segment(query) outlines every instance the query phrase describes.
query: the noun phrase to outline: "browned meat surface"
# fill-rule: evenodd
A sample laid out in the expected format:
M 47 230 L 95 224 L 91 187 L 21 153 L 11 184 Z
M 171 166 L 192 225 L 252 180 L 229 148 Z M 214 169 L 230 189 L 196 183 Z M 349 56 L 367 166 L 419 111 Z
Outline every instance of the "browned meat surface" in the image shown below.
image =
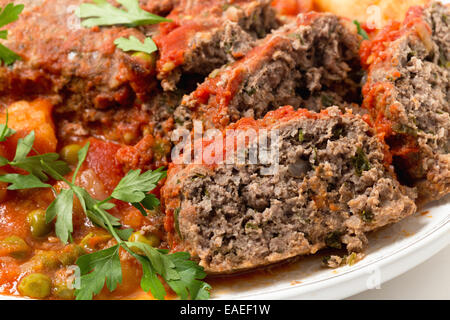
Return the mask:
M 208 75 L 214 69 L 240 58 L 251 49 L 256 38 L 261 37 L 279 26 L 278 22 L 269 0 L 239 0 L 230 2 L 225 0 L 208 0 L 202 1 L 180 0 L 168 16 L 173 22 L 161 23 L 159 33 L 154 39 L 158 45 L 160 56 L 157 66 L 158 74 L 162 87 L 166 90 L 175 90 L 182 75 L 197 74 L 204 76 Z
M 347 114 L 342 115 L 337 107 L 327 109 L 318 114 L 302 109 L 295 111 L 290 107 L 285 107 L 270 113 L 262 120 L 243 119 L 226 129 L 241 129 L 248 138 L 248 144 L 238 147 L 234 154 L 247 154 L 262 147 L 255 144 L 257 136 L 248 133 L 259 129 L 259 135 L 266 135 L 260 129 L 279 130 L 278 139 L 272 140 L 279 152 L 279 168 L 272 173 L 263 172 L 267 164 L 248 164 L 250 155 L 246 157 L 246 164 L 233 161 L 227 164 L 208 154 L 218 146 L 205 144 L 203 164 L 172 165 L 162 192 L 166 213 L 166 227 L 174 251 L 186 250 L 210 273 L 230 273 L 267 265 L 300 255 L 313 254 L 324 247 L 345 248 L 350 252 L 357 252 L 363 249 L 367 241 L 365 233 L 397 221 L 415 212 L 414 193 L 399 184 L 391 170 L 386 168 L 384 146 L 365 122 L 358 116 Z M 232 158 L 233 143 L 231 148 L 227 145 L 226 161 Z
M 359 41 L 356 33 L 337 17 L 331 14 L 308 13 L 299 15 L 295 21 L 278 29 L 259 42 L 257 46 L 242 59 L 235 63 L 217 70 L 191 94 L 183 99 L 181 106 L 175 111 L 175 121 L 181 126 L 192 128 L 192 120 L 201 120 L 206 128 L 223 128 L 228 124 L 244 117 L 261 118 L 268 111 L 285 104 L 317 110 L 338 104 L 357 102 L 360 96 L 360 70 L 358 52 Z
M 393 163 L 396 167 L 401 181 L 411 186 L 417 186 L 421 203 L 440 198 L 450 192 L 450 6 L 445 6 L 437 2 L 432 2 L 427 8 L 413 7 L 409 12 L 405 21 L 389 26 L 370 42 L 363 43 L 362 59 L 369 69 L 368 80 L 363 90 L 364 98 L 363 106 L 371 112 L 372 122 L 380 137 L 385 139 L 393 156 Z

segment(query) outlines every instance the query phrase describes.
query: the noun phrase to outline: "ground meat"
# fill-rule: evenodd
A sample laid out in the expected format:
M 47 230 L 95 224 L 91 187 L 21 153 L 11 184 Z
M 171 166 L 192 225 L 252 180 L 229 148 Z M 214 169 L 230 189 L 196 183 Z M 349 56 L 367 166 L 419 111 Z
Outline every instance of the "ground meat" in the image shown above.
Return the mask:
M 296 21 L 281 28 L 267 36 L 242 60 L 216 71 L 190 95 L 185 98 L 175 113 L 175 121 L 189 130 L 192 126 L 192 120 L 201 120 L 206 128 L 223 128 L 230 123 L 247 116 L 261 118 L 268 111 L 285 104 L 317 110 L 346 102 L 358 102 L 360 95 L 360 67 L 358 53 L 358 37 L 343 21 L 331 14 L 306 13 L 298 15 Z
M 318 114 L 302 109 L 294 111 L 292 107 L 284 107 L 270 113 L 261 120 L 243 119 L 226 129 L 241 129 L 243 134 L 249 137 L 245 146 L 236 148 L 234 144 L 226 145 L 225 161 L 212 161 L 207 146 L 223 148 L 221 138 L 210 144 L 204 140 L 203 164 L 172 164 L 162 193 L 166 214 L 166 226 L 173 251 L 182 250 L 187 251 L 210 273 L 230 273 L 275 263 L 298 255 L 313 254 L 324 247 L 345 248 L 351 252 L 361 251 L 367 242 L 365 233 L 397 221 L 415 212 L 414 192 L 398 183 L 390 167 L 385 163 L 384 146 L 362 118 L 349 113 L 342 115 L 337 107 L 327 109 Z M 248 160 L 256 146 L 257 136 L 269 135 L 270 146 L 279 147 L 279 168 L 270 174 L 262 172 L 267 168 L 267 164 L 249 164 Z M 228 163 L 232 155 L 233 150 L 235 155 L 247 154 L 247 164 Z M 278 133 L 278 141 L 271 134 L 275 129 Z M 251 130 L 259 133 L 252 137 Z M 268 134 L 261 129 L 269 129 Z
M 174 90 L 182 75 L 193 74 L 207 75 L 216 68 L 240 58 L 251 49 L 256 38 L 262 37 L 273 29 L 279 26 L 274 10 L 270 6 L 270 0 L 242 0 L 230 2 L 223 0 L 211 0 L 203 1 L 181 0 L 168 16 L 173 22 L 160 24 L 160 33 L 154 38 L 159 48 L 160 56 L 157 66 L 158 74 L 162 87 L 166 90 Z
M 413 7 L 408 13 L 406 20 L 402 23 L 393 24 L 384 30 L 370 42 L 363 43 L 361 51 L 364 64 L 369 68 L 368 80 L 363 89 L 364 99 L 363 107 L 371 111 L 373 125 L 379 134 L 388 144 L 400 179 L 405 184 L 419 187 L 420 202 L 425 202 L 439 198 L 450 192 L 450 141 L 449 137 L 450 127 L 450 8 L 435 1 L 425 8 Z

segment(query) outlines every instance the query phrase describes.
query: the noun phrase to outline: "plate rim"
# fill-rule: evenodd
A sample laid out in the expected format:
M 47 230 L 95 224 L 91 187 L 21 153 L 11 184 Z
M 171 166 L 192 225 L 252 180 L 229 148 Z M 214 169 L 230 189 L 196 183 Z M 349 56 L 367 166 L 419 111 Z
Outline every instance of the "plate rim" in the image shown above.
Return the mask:
M 367 279 L 375 269 L 380 270 L 381 279 L 380 285 L 414 268 L 433 256 L 450 244 L 450 213 L 433 227 L 433 228 L 414 240 L 380 257 L 369 263 L 359 266 L 355 265 L 352 269 L 347 270 L 327 278 L 314 280 L 303 284 L 294 285 L 290 287 L 274 289 L 259 293 L 239 294 L 234 297 L 216 297 L 217 300 L 227 299 L 254 300 L 313 299 L 325 300 L 330 299 L 344 299 L 370 289 L 367 286 Z

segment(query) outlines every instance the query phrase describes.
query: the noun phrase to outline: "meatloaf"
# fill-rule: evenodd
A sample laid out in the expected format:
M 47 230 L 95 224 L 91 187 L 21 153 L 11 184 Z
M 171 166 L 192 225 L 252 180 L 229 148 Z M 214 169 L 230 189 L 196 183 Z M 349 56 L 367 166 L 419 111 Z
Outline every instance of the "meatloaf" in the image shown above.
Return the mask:
M 243 117 L 262 118 L 266 112 L 279 106 L 289 104 L 296 108 L 300 106 L 315 110 L 346 102 L 357 102 L 360 97 L 360 66 L 358 53 L 359 41 L 357 34 L 346 22 L 331 14 L 307 13 L 298 15 L 295 21 L 280 28 L 260 41 L 258 45 L 241 60 L 212 72 L 208 79 L 192 93 L 183 99 L 182 103 L 175 113 L 175 120 L 179 125 L 191 129 L 193 120 L 202 121 L 206 129 L 211 128 L 221 129 Z
M 435 1 L 424 7 L 412 7 L 403 23 L 393 23 L 370 42 L 364 42 L 361 49 L 362 61 L 369 71 L 368 80 L 363 89 L 364 101 L 363 107 L 370 110 L 372 123 L 378 134 L 389 146 L 398 175 L 402 182 L 418 188 L 421 203 L 440 198 L 450 192 L 450 30 L 450 8 Z
M 172 22 L 160 24 L 159 34 L 154 37 L 159 49 L 160 57 L 157 64 L 158 76 L 164 89 L 170 91 L 175 90 L 181 76 L 187 74 L 197 74 L 205 76 L 216 68 L 240 58 L 251 49 L 256 38 L 264 36 L 273 29 L 279 26 L 274 10 L 270 5 L 270 0 L 239 0 L 231 2 L 224 0 L 209 0 L 203 1 L 179 0 L 168 17 Z
M 132 35 L 142 40 L 146 37 L 137 29 L 121 27 L 95 28 L 88 29 L 81 27 L 75 11 L 84 0 L 37 0 L 29 3 L 18 21 L 8 26 L 8 39 L 4 44 L 21 56 L 22 60 L 15 62 L 12 68 L 0 67 L 0 93 L 16 99 L 39 94 L 56 94 L 59 101 L 56 112 L 80 111 L 90 107 L 99 109 L 132 104 L 135 98 L 145 99 L 155 85 L 154 68 L 147 62 L 132 57 L 115 46 L 114 40 L 120 37 L 128 37 Z M 2 6 L 11 1 L 0 0 Z
M 241 134 L 248 136 L 247 143 L 238 148 L 234 143 L 225 144 L 225 161 L 211 161 L 208 148 L 204 147 L 203 162 L 171 165 L 162 195 L 166 213 L 166 226 L 173 251 L 181 250 L 190 252 L 209 273 L 231 273 L 274 263 L 300 255 L 313 254 L 325 247 L 344 248 L 353 253 L 363 249 L 367 241 L 365 233 L 402 219 L 415 212 L 414 193 L 409 189 L 400 185 L 385 160 L 385 146 L 373 133 L 371 128 L 360 117 L 349 113 L 341 114 L 337 106 L 316 113 L 302 109 L 296 111 L 291 107 L 283 107 L 266 115 L 262 120 L 243 119 L 227 128 L 227 137 L 231 130 L 242 130 Z M 270 145 L 265 148 L 275 147 L 279 153 L 279 168 L 270 174 L 262 171 L 268 166 L 264 160 L 257 164 L 229 161 L 231 154 L 247 154 L 258 148 L 255 141 L 265 135 L 270 135 Z M 223 147 L 222 139 L 216 139 L 208 145 L 212 150 Z M 275 129 L 279 139 L 274 139 L 271 134 Z M 252 137 L 250 130 L 258 133 Z

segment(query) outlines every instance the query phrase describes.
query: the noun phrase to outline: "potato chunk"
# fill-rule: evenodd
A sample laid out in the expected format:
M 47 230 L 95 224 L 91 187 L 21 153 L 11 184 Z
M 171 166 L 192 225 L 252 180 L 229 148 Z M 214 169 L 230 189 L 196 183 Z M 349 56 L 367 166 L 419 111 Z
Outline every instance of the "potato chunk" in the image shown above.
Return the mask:
M 53 106 L 49 101 L 42 99 L 38 99 L 31 102 L 23 101 L 19 101 L 12 104 L 8 107 L 8 111 L 9 117 L 8 126 L 16 131 L 16 134 L 14 135 L 6 141 L 7 156 L 13 156 L 15 152 L 15 148 L 19 139 L 24 137 L 34 130 L 35 134 L 35 139 L 34 148 L 40 153 L 56 152 L 57 142 L 55 133 L 55 129 L 52 117 L 52 112 Z M 6 117 L 5 111 L 4 110 L 0 116 L 0 123 L 5 123 Z
M 417 5 L 422 5 L 428 3 L 428 0 L 315 0 L 315 5 L 317 10 L 335 13 L 337 15 L 345 17 L 353 20 L 356 19 L 359 21 L 369 23 L 374 23 L 378 29 L 387 24 L 386 23 L 391 20 L 402 21 L 409 7 Z

